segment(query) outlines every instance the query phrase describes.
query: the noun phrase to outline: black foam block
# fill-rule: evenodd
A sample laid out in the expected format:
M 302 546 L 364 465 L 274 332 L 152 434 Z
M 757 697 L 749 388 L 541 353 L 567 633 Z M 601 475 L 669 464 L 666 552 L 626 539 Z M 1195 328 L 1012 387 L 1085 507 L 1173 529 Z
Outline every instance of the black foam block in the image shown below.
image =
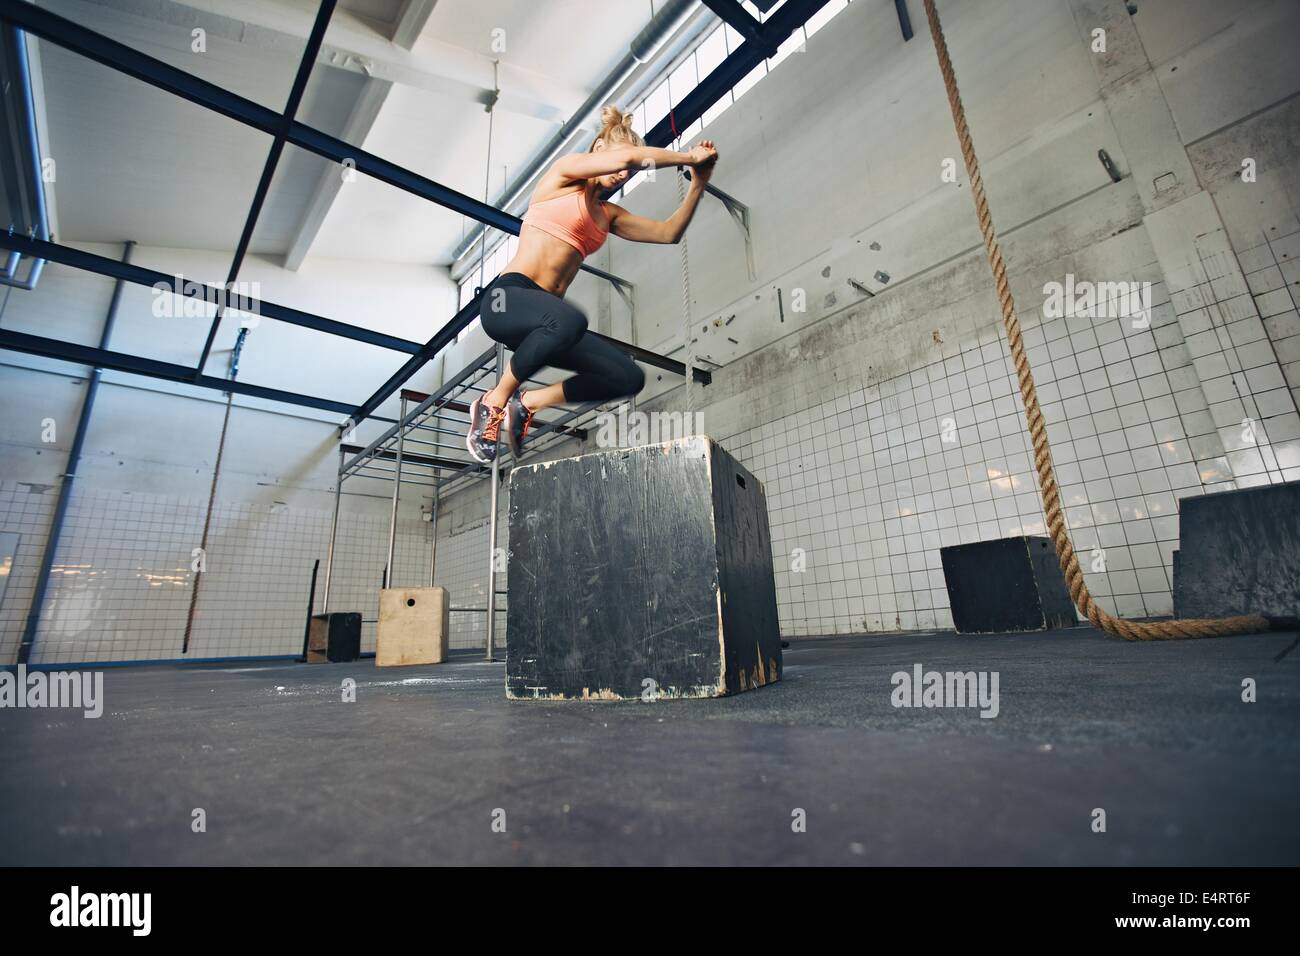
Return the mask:
M 1256 613 L 1277 617 L 1300 617 L 1300 481 L 1179 499 L 1180 539 L 1173 570 L 1174 609 L 1176 617 L 1220 617 Z
M 1047 537 L 1019 536 L 941 548 L 941 559 L 955 627 L 959 633 L 989 633 L 1019 631 L 1037 631 L 1072 626 L 1078 621 L 1052 543 Z
M 307 661 L 313 663 L 354 661 L 360 659 L 361 614 L 357 612 L 333 612 L 335 613 L 313 615 L 309 629 Z

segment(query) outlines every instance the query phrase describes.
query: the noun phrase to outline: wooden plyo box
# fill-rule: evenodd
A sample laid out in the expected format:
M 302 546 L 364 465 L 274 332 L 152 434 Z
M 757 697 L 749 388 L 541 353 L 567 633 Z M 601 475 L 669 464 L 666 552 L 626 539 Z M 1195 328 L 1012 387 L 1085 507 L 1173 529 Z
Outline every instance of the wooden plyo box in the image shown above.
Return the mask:
M 381 590 L 377 630 L 376 667 L 444 663 L 448 654 L 450 598 L 447 589 L 437 586 L 418 588 L 398 588 Z
M 513 468 L 510 484 L 506 694 L 511 699 L 628 699 L 709 698 L 750 690 L 781 679 L 782 659 L 768 518 L 761 483 L 710 438 L 699 436 L 657 445 L 610 451 Z

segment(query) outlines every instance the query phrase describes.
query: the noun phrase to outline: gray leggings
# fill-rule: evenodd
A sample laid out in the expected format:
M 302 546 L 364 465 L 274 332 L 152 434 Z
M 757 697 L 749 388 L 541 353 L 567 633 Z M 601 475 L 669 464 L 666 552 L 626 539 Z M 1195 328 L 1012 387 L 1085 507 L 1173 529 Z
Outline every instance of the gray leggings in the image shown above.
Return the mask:
M 644 385 L 644 373 L 628 355 L 610 343 L 587 332 L 587 319 L 580 310 L 544 289 L 521 273 L 503 273 L 490 284 L 483 296 L 480 313 L 482 326 L 489 336 L 512 350 L 511 371 L 521 381 L 533 377 L 540 368 L 549 366 L 578 373 L 563 382 L 564 399 L 571 402 L 603 401 L 637 394 Z

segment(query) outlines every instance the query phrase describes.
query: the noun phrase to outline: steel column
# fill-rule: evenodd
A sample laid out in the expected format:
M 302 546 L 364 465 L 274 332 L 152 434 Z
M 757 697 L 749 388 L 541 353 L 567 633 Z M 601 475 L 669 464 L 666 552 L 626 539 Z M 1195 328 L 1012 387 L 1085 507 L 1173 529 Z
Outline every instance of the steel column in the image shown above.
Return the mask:
M 343 469 L 344 451 L 340 446 L 338 468 L 334 497 L 333 514 L 327 556 L 322 609 L 322 613 L 328 613 L 332 574 L 337 536 L 341 501 L 341 489 L 344 478 Z
M 489 661 L 494 659 L 496 578 L 496 559 L 498 524 L 498 507 L 500 483 L 500 458 L 499 453 L 493 457 L 490 472 L 489 560 L 487 583 L 487 603 L 486 650 L 485 659 Z M 498 343 L 496 349 L 497 382 L 500 383 L 505 363 L 505 346 Z
M 99 368 L 93 368 L 90 376 L 55 507 L 18 652 L 17 663 L 28 664 L 35 642 L 49 581 L 59 542 L 86 435 L 93 412 L 101 376 Z M 101 350 L 109 342 L 119 309 L 124 283 L 120 280 L 115 284 L 100 338 Z M 122 261 L 128 262 L 135 243 L 130 241 L 125 244 Z
M 431 514 L 432 536 L 429 573 L 429 587 L 435 586 L 436 576 L 437 536 L 438 532 L 437 525 L 440 500 L 441 476 L 436 476 L 431 506 Z
M 395 537 L 400 491 L 405 433 L 405 428 L 398 428 L 394 479 L 387 552 L 387 560 L 385 570 L 385 587 L 392 588 L 394 578 L 393 571 L 395 544 Z M 407 412 L 407 398 L 402 395 L 399 422 L 405 421 Z

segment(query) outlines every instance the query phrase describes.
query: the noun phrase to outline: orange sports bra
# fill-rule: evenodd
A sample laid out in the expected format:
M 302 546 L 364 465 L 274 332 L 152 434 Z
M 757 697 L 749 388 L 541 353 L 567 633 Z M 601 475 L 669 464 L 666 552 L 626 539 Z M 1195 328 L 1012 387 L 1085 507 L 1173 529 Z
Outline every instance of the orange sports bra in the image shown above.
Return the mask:
M 574 247 L 585 257 L 594 253 L 602 246 L 608 235 L 608 230 L 594 221 L 586 203 L 582 189 L 529 205 L 522 221 Z

